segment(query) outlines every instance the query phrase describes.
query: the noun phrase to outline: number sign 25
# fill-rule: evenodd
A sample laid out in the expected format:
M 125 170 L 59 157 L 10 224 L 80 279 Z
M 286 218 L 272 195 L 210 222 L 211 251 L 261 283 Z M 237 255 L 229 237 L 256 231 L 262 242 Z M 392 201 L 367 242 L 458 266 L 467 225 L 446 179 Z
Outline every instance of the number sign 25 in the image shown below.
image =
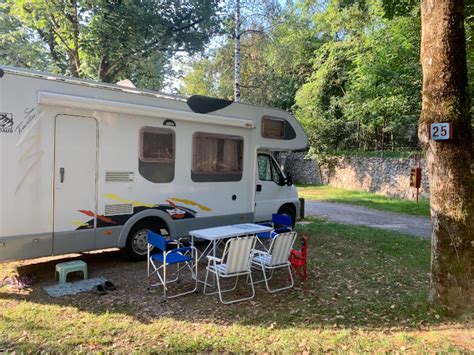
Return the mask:
M 430 127 L 430 139 L 435 140 L 450 140 L 452 137 L 452 130 L 451 123 L 432 123 Z

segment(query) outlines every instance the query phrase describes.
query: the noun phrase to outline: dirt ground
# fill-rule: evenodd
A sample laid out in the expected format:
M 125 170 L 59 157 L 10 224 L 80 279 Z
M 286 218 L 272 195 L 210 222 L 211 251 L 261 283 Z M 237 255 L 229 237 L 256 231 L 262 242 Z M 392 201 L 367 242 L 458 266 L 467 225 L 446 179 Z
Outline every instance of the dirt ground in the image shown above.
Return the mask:
M 0 275 L 2 280 L 9 275 L 16 275 L 20 276 L 33 275 L 35 281 L 33 285 L 22 290 L 4 288 L 3 298 L 8 298 L 16 300 L 25 300 L 42 304 L 54 304 L 72 306 L 89 312 L 100 313 L 107 311 L 124 313 L 132 315 L 142 322 L 150 322 L 158 317 L 171 316 L 186 320 L 192 320 L 210 317 L 225 322 L 227 317 L 229 321 L 235 319 L 233 312 L 229 312 L 229 306 L 225 306 L 220 303 L 217 296 L 206 296 L 202 294 L 203 286 L 201 282 L 198 287 L 198 294 L 191 294 L 163 302 L 161 286 L 148 290 L 146 262 L 130 262 L 124 259 L 120 250 L 109 250 L 80 254 L 74 254 L 58 257 L 42 258 L 4 264 Z M 88 266 L 89 278 L 103 277 L 117 285 L 117 290 L 109 291 L 107 295 L 99 296 L 92 292 L 83 292 L 75 295 L 51 298 L 42 287 L 56 284 L 54 277 L 55 264 L 69 260 L 84 260 Z M 180 292 L 193 288 L 194 284 L 188 270 L 183 270 L 180 275 L 181 283 L 170 286 L 170 294 L 176 291 Z M 242 307 L 253 307 L 257 304 L 259 295 L 269 296 L 262 284 L 256 284 L 256 300 L 231 306 L 236 311 Z M 250 294 L 250 289 L 242 278 L 236 291 L 232 296 L 243 297 Z M 202 261 L 199 265 L 199 279 L 204 281 L 206 264 Z M 68 282 L 81 280 L 80 274 L 68 278 Z M 279 282 L 288 282 L 281 274 L 275 281 Z M 199 303 L 199 307 L 189 308 L 189 302 Z M 256 271 L 253 276 L 260 277 Z
M 281 342 L 287 345 L 299 334 L 305 337 L 311 333 L 312 349 L 323 349 L 319 343 L 323 333 L 329 343 L 349 334 L 359 334 L 357 339 L 344 338 L 349 350 L 352 342 L 359 344 L 360 349 L 374 349 L 383 337 L 387 343 L 382 348 L 395 350 L 408 346 L 420 349 L 426 340 L 429 348 L 438 350 L 459 349 L 466 351 L 474 349 L 471 323 L 450 318 L 429 305 L 427 298 L 429 279 L 429 241 L 393 235 L 383 230 L 319 224 L 305 227 L 310 231 L 308 280 L 305 284 L 295 277 L 295 288 L 270 295 L 261 283 L 255 286 L 256 294 L 254 300 L 228 305 L 221 304 L 217 296 L 203 295 L 201 284 L 197 294 L 191 294 L 163 302 L 161 288 L 148 291 L 146 262 L 127 262 L 119 250 L 113 250 L 38 259 L 2 264 L 0 271 L 0 281 L 11 275 L 34 275 L 36 281 L 31 287 L 20 290 L 0 287 L 1 306 L 9 308 L 8 315 L 3 318 L 0 307 L 0 319 L 8 319 L 18 323 L 14 334 L 10 336 L 8 320 L 0 327 L 0 352 L 2 331 L 5 338 L 4 349 L 14 349 L 27 332 L 33 338 L 25 347 L 37 346 L 41 349 L 79 349 L 75 347 L 54 347 L 64 334 L 49 324 L 44 331 L 36 330 L 42 317 L 47 317 L 51 309 L 64 309 L 66 321 L 59 316 L 58 327 L 69 322 L 66 317 L 75 316 L 69 321 L 82 330 L 82 315 L 87 314 L 90 320 L 126 319 L 127 325 L 163 329 L 180 325 L 182 334 L 194 334 L 188 326 L 229 332 L 237 332 L 243 329 L 264 333 L 274 331 L 282 336 Z M 88 263 L 89 278 L 103 277 L 116 284 L 117 290 L 101 296 L 88 292 L 53 299 L 43 290 L 43 286 L 55 284 L 54 275 L 55 263 L 79 259 Z M 254 346 L 252 335 L 232 335 L 221 341 L 245 342 L 245 347 L 228 348 L 228 343 L 222 345 L 227 349 L 268 349 Z M 100 324 L 100 337 L 105 339 L 111 337 L 115 343 L 117 330 L 113 325 Z M 194 286 L 188 272 L 184 272 L 181 283 L 169 291 L 190 289 Z M 240 297 L 249 294 L 250 290 L 243 279 L 233 296 Z M 288 283 L 288 275 L 282 272 L 274 281 L 279 284 Z M 92 325 L 86 324 L 84 331 L 91 336 L 96 336 Z M 199 279 L 204 280 L 205 264 L 199 263 Z M 183 349 L 179 340 L 172 349 Z M 222 349 L 208 345 L 202 349 Z M 130 332 L 131 336 L 139 339 L 140 335 Z M 210 335 L 209 342 L 218 341 Z M 255 271 L 254 277 L 262 275 Z M 139 346 L 141 341 L 132 344 Z

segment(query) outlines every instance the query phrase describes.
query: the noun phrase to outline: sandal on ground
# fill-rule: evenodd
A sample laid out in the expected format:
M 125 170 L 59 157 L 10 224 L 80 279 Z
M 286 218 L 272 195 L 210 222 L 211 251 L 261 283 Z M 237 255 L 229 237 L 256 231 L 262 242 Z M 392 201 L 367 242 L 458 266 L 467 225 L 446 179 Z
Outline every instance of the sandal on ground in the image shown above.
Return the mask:
M 97 285 L 91 290 L 98 295 L 103 295 L 107 294 L 107 292 L 103 285 Z
M 100 285 L 103 286 L 107 291 L 111 291 L 116 290 L 116 286 L 111 282 L 109 281 L 106 281 Z

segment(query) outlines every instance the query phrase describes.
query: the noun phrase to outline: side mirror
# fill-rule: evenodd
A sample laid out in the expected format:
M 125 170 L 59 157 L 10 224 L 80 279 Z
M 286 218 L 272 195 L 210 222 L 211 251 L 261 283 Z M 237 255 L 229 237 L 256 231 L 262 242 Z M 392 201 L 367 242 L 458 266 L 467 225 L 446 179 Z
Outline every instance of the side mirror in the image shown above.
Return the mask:
M 289 186 L 293 185 L 293 180 L 292 176 L 290 172 L 286 172 L 286 184 Z

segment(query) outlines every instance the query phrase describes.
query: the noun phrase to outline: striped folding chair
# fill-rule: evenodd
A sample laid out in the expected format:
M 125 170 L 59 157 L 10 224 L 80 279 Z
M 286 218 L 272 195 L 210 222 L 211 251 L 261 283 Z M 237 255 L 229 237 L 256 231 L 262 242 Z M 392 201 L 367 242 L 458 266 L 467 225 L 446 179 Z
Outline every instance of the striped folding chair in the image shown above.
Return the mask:
M 288 259 L 297 235 L 296 231 L 278 234 L 273 238 L 268 251 L 254 250 L 254 255 L 252 261 L 252 266 L 262 269 L 263 279 L 254 282 L 254 283 L 265 282 L 268 292 L 272 293 L 294 287 L 294 282 L 291 270 L 291 265 Z M 269 282 L 272 277 L 275 270 L 281 268 L 288 268 L 290 283 L 290 285 L 279 288 L 273 289 L 270 287 Z M 271 275 L 267 276 L 267 271 Z
M 208 260 L 208 264 L 206 270 L 206 274 L 203 293 L 207 295 L 218 294 L 220 301 L 224 304 L 228 304 L 251 299 L 255 296 L 254 286 L 252 280 L 251 270 L 252 252 L 255 246 L 256 239 L 255 236 L 249 236 L 229 239 L 226 243 L 221 259 L 213 256 L 207 256 Z M 239 276 L 245 275 L 251 279 L 249 284 L 252 292 L 251 296 L 247 297 L 230 300 L 224 300 L 223 293 L 235 290 L 237 286 Z M 208 277 L 210 272 L 215 275 L 217 283 L 217 291 L 213 292 L 205 292 L 208 285 Z M 221 278 L 231 278 L 233 277 L 237 278 L 233 288 L 227 289 L 222 289 L 221 284 Z

